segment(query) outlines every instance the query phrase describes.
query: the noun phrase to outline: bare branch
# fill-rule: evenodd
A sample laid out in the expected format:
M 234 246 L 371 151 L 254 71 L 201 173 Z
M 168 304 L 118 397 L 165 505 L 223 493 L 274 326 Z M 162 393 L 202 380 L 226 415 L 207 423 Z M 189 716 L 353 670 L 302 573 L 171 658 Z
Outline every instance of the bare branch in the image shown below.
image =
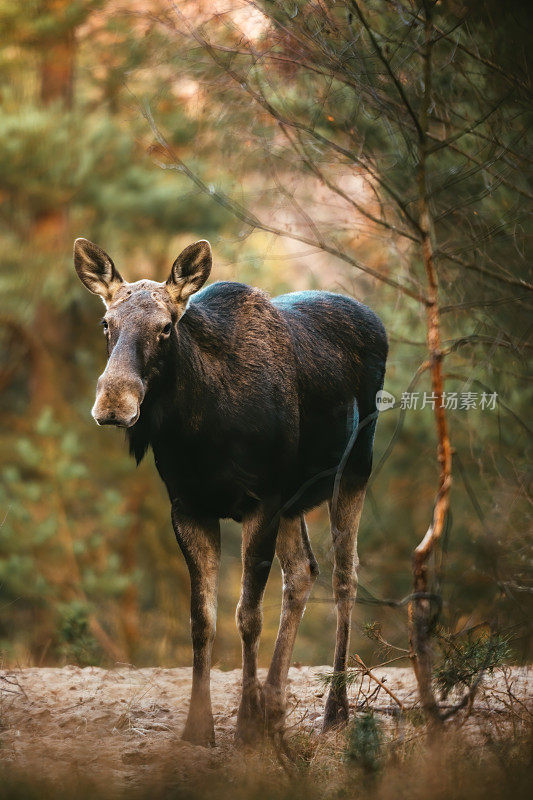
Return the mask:
M 357 164 L 370 175 L 375 182 L 380 185 L 395 203 L 400 211 L 416 233 L 420 232 L 418 223 L 408 210 L 406 205 L 396 190 L 372 167 L 364 159 L 305 124 L 294 119 L 288 118 L 272 105 L 266 97 L 252 88 L 247 80 L 232 69 L 229 65 L 222 62 L 210 42 L 193 27 L 174 3 L 171 4 L 177 16 L 187 27 L 191 35 L 213 60 L 229 77 L 273 118 L 284 125 L 304 132 L 321 144 L 329 148 L 349 161 Z
M 249 226 L 278 236 L 291 239 L 314 247 L 334 256 L 387 285 L 421 303 L 426 304 L 426 299 L 422 294 L 414 291 L 395 280 L 360 262 L 346 253 L 331 245 L 310 238 L 263 222 L 256 216 L 225 194 L 210 187 L 181 159 L 177 155 L 157 127 L 150 111 L 145 107 L 142 112 L 144 117 L 149 123 L 155 137 L 173 163 L 155 162 L 163 169 L 176 169 L 184 174 L 205 194 L 209 196 L 229 211 L 236 217 Z
M 477 272 L 505 284 L 518 287 L 529 291 L 533 291 L 533 285 L 524 280 L 504 276 L 499 274 L 473 263 L 465 261 L 459 257 L 441 249 L 436 251 L 436 257 L 442 257 L 459 265 L 468 270 Z
M 423 141 L 425 136 L 425 132 L 422 128 L 420 121 L 411 104 L 400 81 L 392 70 L 389 60 L 384 55 L 378 43 L 373 31 L 362 12 L 356 0 L 350 0 L 351 7 L 354 8 L 360 20 L 368 34 L 379 58 L 384 66 L 396 89 L 405 107 L 413 122 L 418 135 L 419 141 Z

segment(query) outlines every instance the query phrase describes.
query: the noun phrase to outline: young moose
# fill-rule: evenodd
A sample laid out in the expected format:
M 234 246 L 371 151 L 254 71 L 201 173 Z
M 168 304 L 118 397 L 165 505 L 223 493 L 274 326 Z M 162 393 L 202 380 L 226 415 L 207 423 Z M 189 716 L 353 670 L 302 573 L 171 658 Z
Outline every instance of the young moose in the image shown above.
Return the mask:
M 357 585 L 357 533 L 371 462 L 377 412 L 375 398 L 383 383 L 388 345 L 384 328 L 375 313 L 351 298 L 324 292 L 301 292 L 270 299 L 264 292 L 239 283 L 217 282 L 199 292 L 210 273 L 212 260 L 209 242 L 199 241 L 186 248 L 175 260 L 166 284 L 147 280 L 125 283 L 107 253 L 85 239 L 76 239 L 74 251 L 75 268 L 85 287 L 102 298 L 107 308 L 103 322 L 109 356 L 105 370 L 98 380 L 93 416 L 98 424 L 126 427 L 132 454 L 139 463 L 151 445 L 157 469 L 169 493 L 173 528 L 190 572 L 192 641 L 194 653 L 192 694 L 183 738 L 204 745 L 215 741 L 210 693 L 211 650 L 215 634 L 220 543 L 220 518 L 242 521 L 242 584 L 236 619 L 242 642 L 242 695 L 237 722 L 237 738 L 254 741 L 267 726 L 270 731 L 282 728 L 285 710 L 285 686 L 297 630 L 318 569 L 310 544 L 303 514 L 327 499 L 329 503 L 334 556 L 333 589 L 338 616 L 334 665 L 335 672 L 346 671 L 352 609 Z M 275 552 L 283 572 L 283 600 L 278 635 L 266 683 L 261 688 L 257 675 L 257 655 L 262 623 L 262 599 Z M 324 726 L 325 730 L 348 720 L 348 703 L 345 684 L 333 684 L 326 703 Z

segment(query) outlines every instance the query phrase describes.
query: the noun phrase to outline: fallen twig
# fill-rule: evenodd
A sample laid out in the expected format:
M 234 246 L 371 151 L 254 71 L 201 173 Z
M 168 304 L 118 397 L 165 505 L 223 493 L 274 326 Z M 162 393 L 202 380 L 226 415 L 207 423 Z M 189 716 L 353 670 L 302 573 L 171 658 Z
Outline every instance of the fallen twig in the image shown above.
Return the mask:
M 354 658 L 361 668 L 366 675 L 377 683 L 397 704 L 402 710 L 405 710 L 405 707 L 401 700 L 381 681 L 380 681 L 364 663 L 358 654 L 354 654 Z

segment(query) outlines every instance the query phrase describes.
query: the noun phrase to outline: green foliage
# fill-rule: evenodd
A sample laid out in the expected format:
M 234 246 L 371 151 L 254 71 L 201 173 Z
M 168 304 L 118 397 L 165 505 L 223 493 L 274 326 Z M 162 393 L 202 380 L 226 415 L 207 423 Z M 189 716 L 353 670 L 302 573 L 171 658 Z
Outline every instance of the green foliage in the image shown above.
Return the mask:
M 23 224 L 36 215 L 42 215 L 69 203 L 73 212 L 84 216 L 90 211 L 90 226 L 97 229 L 121 231 L 137 237 L 154 235 L 156 231 L 171 234 L 181 228 L 192 229 L 200 217 L 207 229 L 214 230 L 220 227 L 226 216 L 222 210 L 215 207 L 203 196 L 194 193 L 184 177 L 155 169 L 150 160 L 138 150 L 134 130 L 124 129 L 120 121 L 99 112 L 87 114 L 62 112 L 55 106 L 47 109 L 19 108 L 11 114 L 4 113 L 0 121 L 0 135 L 6 143 L 0 155 L 1 188 L 9 199 L 7 209 Z M 194 121 L 187 128 L 187 144 L 194 140 Z M 66 158 L 57 158 L 60 153 L 68 154 Z M 183 118 L 176 124 L 184 126 Z
M 362 634 L 372 641 L 381 642 L 382 638 L 382 626 L 379 622 L 373 621 L 368 621 L 363 624 Z
M 508 638 L 500 634 L 474 631 L 461 636 L 444 631 L 440 631 L 438 638 L 443 660 L 435 667 L 434 677 L 444 699 L 451 692 L 458 689 L 470 689 L 485 673 L 492 674 L 494 670 L 508 663 L 512 656 L 512 652 Z
M 323 685 L 334 690 L 340 690 L 354 685 L 361 678 L 361 670 L 355 669 L 349 669 L 345 672 L 332 672 L 320 674 L 318 678 Z
M 71 608 L 65 602 L 66 596 L 73 592 L 100 602 L 120 597 L 136 579 L 134 575 L 125 573 L 120 556 L 110 548 L 112 542 L 118 543 L 132 521 L 124 510 L 122 498 L 116 491 L 98 486 L 83 459 L 83 449 L 77 433 L 61 423 L 46 406 L 24 436 L 18 435 L 11 437 L 11 457 L 17 464 L 4 463 L 1 473 L 0 501 L 7 510 L 0 533 L 0 575 L 2 579 L 0 594 L 0 625 L 6 632 L 12 630 L 13 621 L 12 603 L 36 603 L 40 608 L 41 635 L 54 637 L 54 609 Z M 80 610 L 83 604 L 73 600 L 71 622 L 81 621 Z M 93 508 L 95 518 L 88 517 L 87 508 Z
M 344 756 L 346 761 L 361 768 L 364 773 L 371 775 L 375 773 L 380 769 L 382 757 L 382 750 L 384 739 L 380 724 L 373 713 L 357 714 L 346 730 L 346 742 Z
M 59 606 L 59 622 L 58 629 L 61 653 L 69 662 L 73 661 L 78 665 L 83 666 L 96 665 L 101 662 L 101 655 L 96 642 L 89 629 L 89 613 L 86 605 L 77 601 Z

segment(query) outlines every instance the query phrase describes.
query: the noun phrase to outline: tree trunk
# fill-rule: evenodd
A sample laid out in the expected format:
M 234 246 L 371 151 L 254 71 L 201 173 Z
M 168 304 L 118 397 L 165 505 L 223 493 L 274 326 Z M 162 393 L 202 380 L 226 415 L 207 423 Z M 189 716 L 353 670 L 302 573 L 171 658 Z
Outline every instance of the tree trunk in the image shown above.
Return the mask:
M 443 357 L 440 338 L 440 316 L 438 302 L 438 286 L 432 237 L 432 222 L 428 196 L 426 167 L 428 114 L 431 100 L 432 56 L 432 37 L 431 4 L 425 0 L 424 92 L 420 120 L 420 130 L 418 180 L 419 224 L 422 236 L 422 258 L 427 280 L 427 299 L 426 306 L 427 328 L 427 340 L 437 439 L 437 455 L 440 470 L 438 491 L 434 506 L 432 520 L 424 537 L 413 553 L 413 598 L 409 607 L 409 635 L 411 656 L 418 684 L 421 703 L 430 721 L 435 722 L 440 720 L 438 705 L 432 688 L 432 652 L 431 639 L 433 618 L 431 611 L 431 600 L 428 596 L 428 560 L 443 533 L 448 513 L 452 471 L 452 453 L 444 404 L 444 386 L 442 366 Z

